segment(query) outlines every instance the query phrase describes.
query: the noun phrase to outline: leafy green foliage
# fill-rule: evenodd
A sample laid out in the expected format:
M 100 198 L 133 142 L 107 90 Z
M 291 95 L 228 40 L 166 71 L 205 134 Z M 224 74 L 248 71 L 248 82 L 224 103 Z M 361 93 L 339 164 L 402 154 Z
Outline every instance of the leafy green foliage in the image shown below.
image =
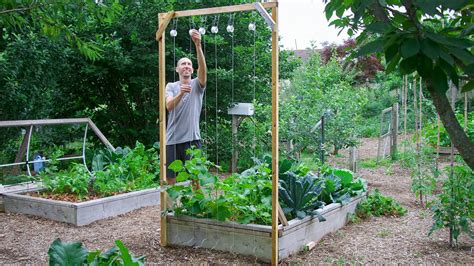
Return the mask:
M 383 196 L 377 188 L 374 191 L 368 194 L 367 198 L 362 200 L 357 206 L 356 211 L 356 216 L 362 219 L 370 218 L 372 216 L 402 216 L 406 214 L 407 210 L 394 199 L 390 197 Z
M 432 203 L 433 217 L 434 222 L 429 232 L 430 236 L 434 231 L 444 228 L 449 228 L 450 234 L 449 239 L 451 246 L 457 246 L 459 235 L 463 232 L 472 238 L 474 238 L 474 233 L 472 229 L 472 225 L 474 221 L 474 171 L 467 166 L 463 165 L 456 165 L 453 170 L 453 174 L 451 174 L 451 170 L 448 166 L 446 169 L 448 179 L 443 182 L 442 193 L 437 195 L 437 199 Z
M 188 150 L 191 160 L 184 162 L 176 161 L 170 164 L 170 169 L 174 170 L 181 178 L 177 181 L 192 180 L 200 182 L 200 187 L 185 185 L 176 185 L 167 187 L 168 194 L 174 201 L 172 209 L 176 215 L 187 215 L 202 218 L 207 218 L 225 221 L 236 221 L 241 223 L 271 224 L 271 195 L 272 191 L 271 178 L 271 173 L 268 162 L 272 160 L 268 155 L 262 160 L 256 160 L 255 166 L 244 171 L 240 174 L 234 174 L 222 180 L 214 174 L 209 172 L 209 167 L 217 167 L 205 158 L 200 150 Z M 321 196 L 325 189 L 327 180 L 311 173 L 305 165 L 291 160 L 282 160 L 279 165 L 280 177 L 279 193 L 280 197 L 280 203 L 286 215 L 290 218 L 303 218 L 307 215 L 316 215 L 321 221 L 325 219 L 316 210 L 328 203 L 337 202 L 345 203 L 348 197 L 358 195 L 366 189 L 362 179 L 353 180 L 353 173 L 346 170 L 326 167 L 325 171 L 332 176 L 333 182 L 338 182 L 327 195 L 331 199 L 325 203 Z
M 328 203 L 338 203 L 345 204 L 349 202 L 352 197 L 360 195 L 367 190 L 366 186 L 366 182 L 361 178 L 355 179 L 352 171 L 345 169 L 332 168 L 326 165 L 321 168 L 321 174 L 324 185 L 324 190 L 320 197 L 324 202 Z
M 235 174 L 223 180 L 208 171 L 208 167 L 213 166 L 202 154 L 201 150 L 187 150 L 192 158 L 184 163 L 176 161 L 169 166 L 178 173 L 179 181 L 190 180 L 195 180 L 200 182 L 200 189 L 194 189 L 190 186 L 184 185 L 176 185 L 168 187 L 167 191 L 169 195 L 174 201 L 173 210 L 176 215 L 188 215 L 196 217 L 215 219 L 223 221 L 227 220 L 234 221 L 241 223 L 248 223 L 271 224 L 271 190 L 270 171 L 267 164 L 262 163 L 239 174 Z
M 157 96 L 156 81 L 157 52 L 154 33 L 157 29 L 156 14 L 173 10 L 181 10 L 228 5 L 229 1 L 103 1 L 99 4 L 92 0 L 82 1 L 9 0 L 2 2 L 1 10 L 35 6 L 30 10 L 0 15 L 0 96 L 0 106 L 9 106 L 0 110 L 0 120 L 9 120 L 74 117 L 90 117 L 112 143 L 132 146 L 137 139 L 148 147 L 156 141 Z M 221 28 L 215 39 L 210 33 L 202 37 L 208 68 L 208 81 L 201 123 L 201 134 L 207 145 L 206 150 L 212 162 L 219 156 L 223 169 L 231 156 L 231 150 L 217 147 L 232 147 L 229 115 L 218 110 L 227 110 L 232 99 L 236 102 L 252 102 L 255 94 L 255 114 L 252 120 L 246 119 L 242 122 L 234 148 L 239 150 L 241 170 L 253 165 L 252 157 L 260 157 L 271 149 L 270 133 L 271 123 L 271 89 L 271 76 L 268 70 L 271 66 L 271 33 L 263 19 L 252 12 L 240 12 L 234 23 L 235 30 L 234 35 L 234 60 L 230 57 L 232 37 Z M 180 57 L 189 56 L 196 66 L 194 47 L 189 46 L 189 23 L 179 22 L 177 39 L 167 38 L 166 71 L 167 81 L 173 81 L 175 74 L 173 64 Z M 288 79 L 298 64 L 290 55 L 290 51 L 280 50 L 280 79 Z M 255 38 L 255 58 L 253 32 L 246 30 L 250 21 L 258 23 Z M 0 134 L 0 151 L 4 150 L 4 137 L 8 135 Z M 202 22 L 198 17 L 193 17 L 192 25 L 201 26 Z M 208 17 L 206 25 L 208 32 L 213 19 Z M 255 142 L 255 154 L 249 148 Z M 237 0 L 232 5 L 249 1 Z M 224 25 L 222 15 L 219 25 Z M 230 85 L 234 76 L 234 86 Z M 219 96 L 215 98 L 217 87 Z M 253 77 L 255 59 L 255 78 Z M 235 62 L 233 71 L 231 61 Z M 219 137 L 213 135 L 219 131 Z
M 90 174 L 82 164 L 73 163 L 71 168 L 67 170 L 62 170 L 58 172 L 51 171 L 51 168 L 46 168 L 46 170 L 40 174 L 40 178 L 43 180 L 43 184 L 45 188 L 53 193 L 60 194 L 74 194 L 81 198 L 85 197 L 89 192 L 89 188 Z
M 436 121 L 432 121 L 424 125 L 423 132 L 423 139 L 430 145 L 434 147 L 437 145 L 438 127 Z M 467 124 L 466 133 L 470 140 L 474 142 L 474 112 L 468 112 L 468 119 Z M 439 130 L 440 134 L 440 146 L 445 147 L 450 147 L 451 143 L 449 136 L 447 133 L 445 128 L 442 125 Z M 461 125 L 464 125 L 464 116 L 462 113 L 456 112 L 456 117 L 458 121 Z
M 94 1 L 66 1 L 58 2 L 41 0 L 37 1 L 20 0 L 16 1 L 6 0 L 2 2 L 0 22 L 7 27 L 16 28 L 21 28 L 38 27 L 44 35 L 55 39 L 62 38 L 68 42 L 73 47 L 77 49 L 86 57 L 92 60 L 96 60 L 103 57 L 103 49 L 100 48 L 103 40 L 98 36 L 90 40 L 91 36 L 83 36 L 84 32 L 89 31 L 92 25 L 99 25 L 103 27 L 111 26 L 121 14 L 122 8 L 118 1 L 111 1 L 106 4 L 102 3 L 98 4 Z
M 145 256 L 136 257 L 132 254 L 129 251 L 119 239 L 115 241 L 116 246 L 104 252 L 99 251 L 101 250 L 89 251 L 85 248 L 83 246 L 81 242 L 74 242 L 68 243 L 62 242 L 58 237 L 51 245 L 48 252 L 49 260 L 49 265 L 138 265 L 145 265 Z
M 295 157 L 306 149 L 317 153 L 329 151 L 332 145 L 335 155 L 340 149 L 356 145 L 357 125 L 361 118 L 361 110 L 366 101 L 366 90 L 362 88 L 357 89 L 351 87 L 351 76 L 344 73 L 338 61 L 334 58 L 326 64 L 322 64 L 319 53 L 313 53 L 308 62 L 304 63 L 295 73 L 294 77 L 289 86 L 283 88 L 281 97 L 282 101 L 280 111 L 280 127 L 282 139 L 294 144 L 293 150 L 289 151 L 289 156 Z M 313 129 L 324 114 L 325 116 L 325 146 L 321 152 L 320 128 Z
M 358 1 L 326 0 L 325 14 L 329 21 L 335 13 L 336 17 L 330 24 L 342 29 L 350 27 L 352 33 L 361 31 L 357 38 L 358 42 L 361 46 L 353 56 L 358 56 L 375 53 L 379 55 L 384 54 L 388 73 L 397 68 L 401 74 L 408 75 L 415 72 L 423 79 L 429 92 L 436 110 L 448 131 L 455 146 L 459 151 L 465 161 L 470 167 L 474 167 L 474 158 L 472 154 L 474 144 L 468 139 L 448 106 L 448 100 L 445 93 L 448 89 L 448 81 L 452 81 L 456 88 L 462 86 L 461 92 L 466 92 L 474 88 L 472 65 L 474 64 L 472 29 L 472 14 L 474 7 L 468 0 L 458 1 Z M 460 76 L 466 76 L 467 83 L 461 85 Z
M 83 164 L 73 164 L 71 168 L 59 171 L 57 165 L 58 161 L 54 159 L 61 156 L 61 152 L 57 153 L 52 161 L 40 175 L 44 185 L 48 191 L 59 194 L 64 193 L 77 195 L 80 199 L 88 195 L 92 195 L 107 196 L 122 192 L 138 190 L 157 186 L 157 178 L 159 175 L 159 164 L 156 150 L 153 148 L 147 150 L 143 144 L 137 142 L 135 149 L 125 148 L 117 148 L 115 152 L 109 151 L 100 151 L 94 156 L 92 177 Z
M 421 145 L 417 148 L 413 145 L 405 144 L 405 151 L 399 154 L 400 165 L 410 170 L 412 181 L 411 189 L 415 196 L 420 198 L 420 201 L 423 205 L 423 196 L 426 197 L 432 194 L 436 187 L 436 179 L 440 174 L 436 167 L 436 163 L 435 148 L 425 145 Z
M 295 217 L 302 219 L 308 215 L 316 215 L 320 221 L 326 220 L 316 210 L 324 206 L 324 202 L 318 199 L 324 188 L 322 180 L 318 180 L 317 176 L 310 174 L 300 177 L 293 173 L 288 173 L 285 179 L 280 181 L 279 192 L 280 197 L 283 204 L 283 210 L 288 219 Z
M 26 175 L 17 175 L 19 176 L 4 174 L 5 173 L 0 173 L 0 184 L 5 185 L 16 184 L 24 182 L 33 181 L 34 181 L 34 178 Z
M 358 6 L 352 1 L 344 1 L 332 0 L 327 2 L 325 10 L 328 20 L 336 13 L 337 17 L 330 23 L 340 28 L 350 27 L 354 31 L 363 30 L 357 39 L 366 42 L 358 51 L 357 56 L 374 53 L 384 53 L 389 70 L 399 64 L 402 74 L 409 74 L 416 71 L 428 82 L 440 91 L 446 91 L 448 87 L 447 81 L 448 77 L 457 85 L 459 81 L 459 72 L 471 75 L 469 70 L 474 58 L 470 49 L 473 43 L 469 36 L 473 33 L 469 28 L 472 22 L 470 16 L 472 8 L 467 1 L 415 1 L 411 2 L 395 1 L 370 1 Z M 345 10 L 352 10 L 351 16 L 345 14 Z M 368 36 L 375 37 L 373 41 L 368 41 Z M 454 11 L 448 16 L 447 11 Z
M 78 242 L 68 243 L 64 243 L 59 239 L 54 240 L 50 247 L 48 251 L 49 261 L 49 265 L 82 265 L 86 261 L 88 253 L 86 249 L 82 245 L 82 243 Z

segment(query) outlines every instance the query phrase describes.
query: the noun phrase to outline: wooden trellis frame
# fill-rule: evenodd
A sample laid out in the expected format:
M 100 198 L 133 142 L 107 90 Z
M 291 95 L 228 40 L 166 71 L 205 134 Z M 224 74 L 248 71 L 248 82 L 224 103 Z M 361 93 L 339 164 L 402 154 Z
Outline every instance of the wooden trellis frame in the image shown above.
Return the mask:
M 166 159 L 166 132 L 165 87 L 166 83 L 165 64 L 165 31 L 171 19 L 181 17 L 228 13 L 257 10 L 260 13 L 272 30 L 272 264 L 278 264 L 278 218 L 282 219 L 283 224 L 287 221 L 278 205 L 278 182 L 279 174 L 278 170 L 279 152 L 279 129 L 278 124 L 279 114 L 278 110 L 279 92 L 278 85 L 279 81 L 278 50 L 279 52 L 278 39 L 278 1 L 271 2 L 247 4 L 181 11 L 174 11 L 158 14 L 158 29 L 156 33 L 156 39 L 158 43 L 159 57 L 159 91 L 158 95 L 159 109 L 159 127 L 160 149 L 160 182 L 162 189 L 166 181 L 166 173 L 165 169 Z M 161 216 L 161 235 L 160 239 L 162 247 L 167 245 L 166 216 Z M 163 189 L 160 196 L 161 198 L 161 211 L 163 212 L 167 206 L 166 201 L 166 193 Z M 266 9 L 271 9 L 271 16 L 267 13 Z

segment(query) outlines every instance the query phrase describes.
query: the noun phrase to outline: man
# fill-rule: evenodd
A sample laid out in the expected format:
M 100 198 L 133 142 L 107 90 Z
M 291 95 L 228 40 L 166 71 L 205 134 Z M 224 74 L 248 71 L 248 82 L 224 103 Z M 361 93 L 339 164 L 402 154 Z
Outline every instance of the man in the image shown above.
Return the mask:
M 167 177 L 168 183 L 172 185 L 176 183 L 176 174 L 171 170 L 167 166 L 176 160 L 180 160 L 184 161 L 190 158 L 186 154 L 186 150 L 193 146 L 197 148 L 201 148 L 199 122 L 203 97 L 207 80 L 207 69 L 204 54 L 201 45 L 201 34 L 196 30 L 191 30 L 190 34 L 196 48 L 198 67 L 197 74 L 197 78 L 192 79 L 192 75 L 194 71 L 192 63 L 189 58 L 182 58 L 177 62 L 176 70 L 180 80 L 166 85 L 165 93 L 166 107 L 169 113 L 166 136 L 166 144 Z

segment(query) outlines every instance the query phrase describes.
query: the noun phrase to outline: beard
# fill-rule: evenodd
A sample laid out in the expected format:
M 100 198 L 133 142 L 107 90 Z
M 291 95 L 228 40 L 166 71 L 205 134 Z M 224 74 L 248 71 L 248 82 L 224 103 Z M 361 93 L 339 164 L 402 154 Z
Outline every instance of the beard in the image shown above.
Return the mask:
M 188 71 L 184 71 L 183 73 L 182 71 L 181 77 L 185 79 L 187 79 L 191 78 L 192 74 L 192 72 Z

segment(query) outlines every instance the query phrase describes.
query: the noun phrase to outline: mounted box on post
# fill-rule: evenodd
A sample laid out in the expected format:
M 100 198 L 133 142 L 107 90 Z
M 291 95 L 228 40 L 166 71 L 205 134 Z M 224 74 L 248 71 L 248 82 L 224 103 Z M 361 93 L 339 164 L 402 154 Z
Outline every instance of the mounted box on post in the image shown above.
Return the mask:
M 233 106 L 228 108 L 228 114 L 231 115 L 235 115 L 250 116 L 254 115 L 254 107 L 252 103 L 235 103 Z

